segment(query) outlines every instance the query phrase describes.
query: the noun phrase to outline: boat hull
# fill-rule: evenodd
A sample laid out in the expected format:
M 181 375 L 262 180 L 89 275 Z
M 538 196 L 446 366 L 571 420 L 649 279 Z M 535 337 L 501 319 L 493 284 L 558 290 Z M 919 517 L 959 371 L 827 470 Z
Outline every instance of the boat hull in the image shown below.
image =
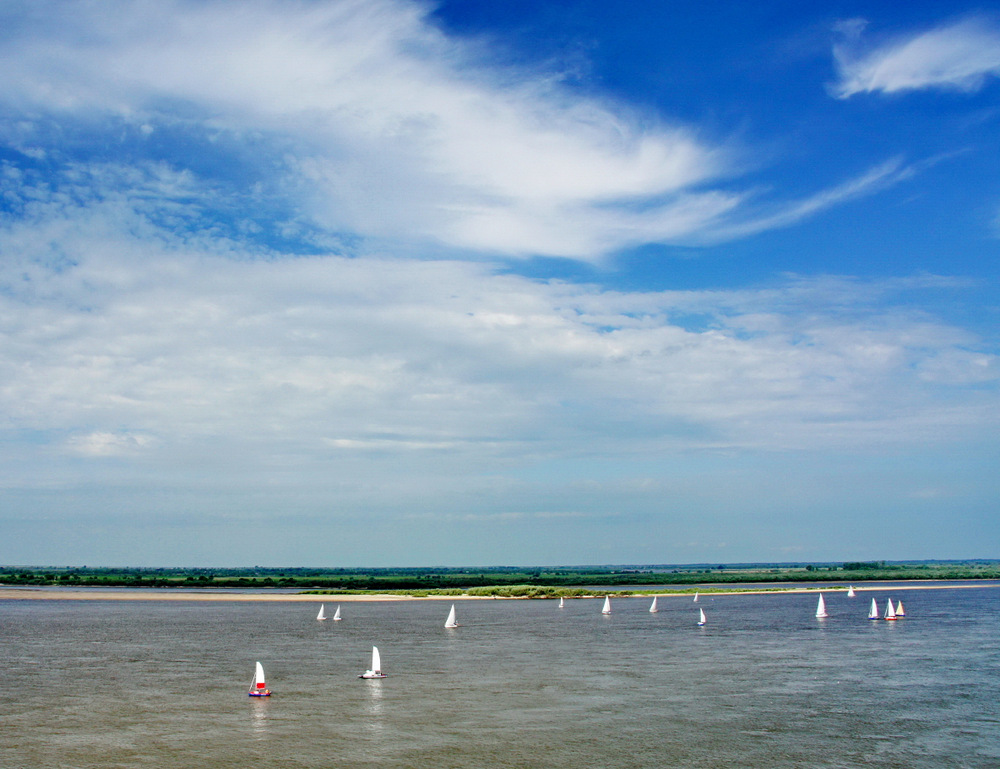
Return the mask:
M 256 691 L 252 691 L 248 692 L 248 696 L 253 697 L 267 697 L 271 696 L 271 692 L 268 690 L 262 692 Z

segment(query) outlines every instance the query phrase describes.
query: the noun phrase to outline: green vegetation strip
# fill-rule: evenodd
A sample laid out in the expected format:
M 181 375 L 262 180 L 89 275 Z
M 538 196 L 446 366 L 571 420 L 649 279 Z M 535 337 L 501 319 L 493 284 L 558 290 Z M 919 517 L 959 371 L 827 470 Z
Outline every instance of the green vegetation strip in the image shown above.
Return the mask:
M 243 568 L 121 568 L 0 566 L 0 584 L 49 586 L 226 588 L 237 589 L 283 588 L 301 591 L 337 591 L 355 594 L 397 592 L 402 595 L 500 595 L 516 597 L 615 594 L 667 593 L 666 586 L 673 590 L 704 584 L 735 585 L 748 583 L 853 582 L 896 580 L 963 580 L 1000 579 L 1000 560 L 952 562 L 848 562 L 840 564 L 655 565 L 647 566 L 436 568 L 372 568 L 368 569 L 251 567 Z

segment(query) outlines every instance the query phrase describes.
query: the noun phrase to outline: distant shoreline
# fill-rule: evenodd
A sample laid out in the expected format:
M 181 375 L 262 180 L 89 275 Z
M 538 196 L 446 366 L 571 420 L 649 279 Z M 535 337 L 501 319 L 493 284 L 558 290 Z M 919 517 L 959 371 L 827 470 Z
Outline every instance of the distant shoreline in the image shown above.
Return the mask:
M 417 596 L 394 594 L 316 594 L 290 593 L 248 593 L 188 591 L 183 588 L 116 588 L 111 590 L 82 588 L 73 590 L 47 589 L 35 587 L 0 587 L 0 600 L 99 600 L 122 601 L 285 602 L 331 603 L 350 602 L 508 600 L 554 600 L 555 597 L 535 598 L 465 595 L 435 595 Z M 917 580 L 883 586 L 854 584 L 854 592 L 981 588 L 1000 587 L 995 584 L 928 582 Z M 829 593 L 846 591 L 846 585 L 835 587 L 777 587 L 766 589 L 702 589 L 705 596 L 773 594 L 785 593 L 794 594 L 825 592 Z M 642 590 L 628 591 L 632 597 L 690 598 L 692 592 L 698 591 L 698 586 L 690 586 L 682 592 Z M 566 600 L 584 600 L 601 597 L 606 593 L 620 592 L 610 588 L 594 595 L 574 596 Z

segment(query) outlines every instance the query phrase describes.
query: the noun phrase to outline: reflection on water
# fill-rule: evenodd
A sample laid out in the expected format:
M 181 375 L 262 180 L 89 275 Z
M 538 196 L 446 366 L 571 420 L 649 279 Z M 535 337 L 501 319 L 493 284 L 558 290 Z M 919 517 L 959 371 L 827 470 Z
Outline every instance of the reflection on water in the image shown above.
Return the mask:
M 266 735 L 268 731 L 268 714 L 269 698 L 247 697 L 251 705 L 250 715 L 252 729 L 257 739 L 263 739 Z
M 444 631 L 439 602 L 355 603 L 348 623 L 317 623 L 313 605 L 270 603 L 0 601 L 0 657 L 7 695 L 0 735 L 0 767 L 65 767 L 101 769 L 111 766 L 242 768 L 263 761 L 290 767 L 443 767 L 447 769 L 512 766 L 552 769 L 663 767 L 693 769 L 906 767 L 912 769 L 999 767 L 1000 589 L 918 590 L 906 595 L 907 617 L 894 622 L 867 620 L 868 601 L 828 594 L 828 618 L 816 622 L 815 595 L 702 596 L 693 608 L 690 597 L 659 599 L 659 613 L 648 613 L 648 599 L 615 599 L 613 616 L 603 617 L 599 600 L 573 600 L 561 612 L 554 601 L 468 601 L 461 604 L 462 630 Z M 389 679 L 359 681 L 374 639 L 392 661 Z M 257 659 L 267 669 L 271 699 L 247 698 L 247 680 Z M 695 626 L 700 602 L 709 603 L 708 626 Z M 881 603 L 894 593 L 875 592 Z
M 384 703 L 384 697 L 383 684 L 386 679 L 375 679 L 362 682 L 367 694 L 367 701 L 365 702 L 364 713 L 366 717 L 365 724 L 369 733 L 374 737 L 380 736 L 384 731 L 383 709 Z

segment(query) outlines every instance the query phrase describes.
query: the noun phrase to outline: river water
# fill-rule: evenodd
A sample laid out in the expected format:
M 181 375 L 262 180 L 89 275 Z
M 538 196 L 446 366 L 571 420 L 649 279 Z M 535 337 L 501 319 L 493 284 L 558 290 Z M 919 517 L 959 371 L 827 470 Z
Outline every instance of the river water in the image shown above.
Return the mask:
M 0 768 L 9 769 L 144 767 L 242 767 L 263 762 L 270 767 L 599 768 L 894 767 L 902 768 L 1000 767 L 1000 588 L 957 589 L 825 593 L 829 619 L 815 619 L 816 595 L 780 594 L 659 598 L 659 613 L 650 614 L 648 598 L 613 599 L 613 614 L 602 617 L 598 599 L 569 600 L 561 611 L 554 601 L 458 601 L 459 629 L 442 628 L 450 604 L 439 601 L 355 602 L 343 604 L 344 622 L 316 622 L 317 605 L 307 603 L 53 600 L 0 600 L 0 665 L 4 697 L 0 718 Z M 865 619 L 871 598 L 903 598 L 908 615 L 895 623 Z M 261 700 L 245 696 L 257 659 L 263 663 L 273 697 Z M 356 677 L 369 666 L 371 644 L 378 644 L 387 679 L 367 682 Z M 709 624 L 696 627 L 697 607 L 705 608 Z

